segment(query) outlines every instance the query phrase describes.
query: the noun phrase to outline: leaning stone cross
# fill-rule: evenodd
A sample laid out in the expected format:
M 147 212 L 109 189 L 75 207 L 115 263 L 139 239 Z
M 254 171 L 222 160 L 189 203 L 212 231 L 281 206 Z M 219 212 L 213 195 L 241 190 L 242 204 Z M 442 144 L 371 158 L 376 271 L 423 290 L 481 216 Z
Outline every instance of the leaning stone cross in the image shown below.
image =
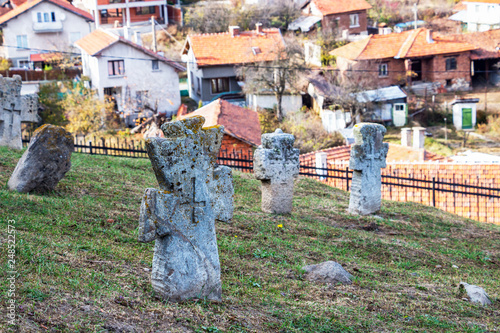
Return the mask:
M 146 189 L 141 205 L 139 227 L 139 241 L 148 242 L 155 240 L 155 246 L 151 281 L 153 288 L 161 298 L 173 301 L 181 301 L 191 298 L 207 298 L 213 300 L 221 300 L 220 266 L 215 229 L 215 220 L 228 222 L 232 219 L 233 209 L 233 196 L 232 173 L 230 168 L 216 165 L 217 156 L 221 145 L 224 129 L 221 125 L 202 129 L 205 118 L 198 116 L 164 124 L 162 128 L 165 138 L 154 137 L 146 139 L 146 146 L 160 189 Z
M 296 138 L 291 134 L 283 133 L 281 129 L 277 129 L 274 133 L 262 134 L 262 145 L 254 152 L 254 169 L 255 177 L 262 181 L 262 211 L 269 213 L 284 214 L 292 212 L 293 192 L 294 179 L 299 173 L 299 150 L 292 147 Z
M 370 214 L 380 210 L 381 204 L 381 168 L 386 168 L 386 158 L 388 150 L 388 144 L 383 142 L 383 138 L 386 131 L 385 127 L 379 124 L 369 123 L 361 123 L 354 126 L 353 130 L 355 142 L 351 149 L 350 168 L 354 170 L 353 174 L 349 206 L 349 212 L 364 215 Z
M 38 99 L 37 95 L 20 95 L 22 82 L 20 76 L 16 75 L 12 78 L 5 78 L 0 75 L 0 145 L 22 150 L 21 123 L 26 122 L 39 122 L 39 117 L 37 113 L 38 107 Z

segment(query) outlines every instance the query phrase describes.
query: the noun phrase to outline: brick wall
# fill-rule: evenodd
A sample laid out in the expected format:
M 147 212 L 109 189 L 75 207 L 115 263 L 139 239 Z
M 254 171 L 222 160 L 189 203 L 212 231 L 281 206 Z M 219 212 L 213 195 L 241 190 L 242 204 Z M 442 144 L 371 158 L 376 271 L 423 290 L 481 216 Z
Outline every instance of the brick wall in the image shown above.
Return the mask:
M 358 34 L 362 32 L 367 31 L 367 15 L 366 11 L 361 11 L 359 12 L 355 12 L 332 15 L 325 16 L 322 21 L 322 26 L 326 28 L 334 29 L 338 28 L 340 34 L 344 30 L 348 29 L 350 34 Z M 359 18 L 359 27 L 350 27 L 350 14 L 358 14 Z
M 353 61 L 339 57 L 337 59 L 337 68 L 342 71 L 343 77 L 352 81 L 359 82 L 368 85 L 376 85 L 381 87 L 395 85 L 405 81 L 405 67 L 404 60 L 392 59 L 387 59 L 367 61 Z M 388 67 L 388 76 L 379 76 L 379 64 L 383 63 L 387 63 Z M 349 67 L 351 67 L 353 71 L 349 71 Z
M 253 146 L 229 135 L 224 134 L 219 155 L 219 157 L 236 159 L 253 160 Z M 223 161 L 223 165 L 233 165 L 247 167 L 251 167 L 253 163 L 238 161 Z M 242 169 L 239 171 L 248 172 L 252 172 L 252 169 Z
M 446 84 L 446 80 L 451 80 L 452 84 L 456 83 L 456 79 L 463 79 L 469 83 L 471 82 L 470 67 L 470 52 L 466 52 L 458 55 L 454 55 L 457 61 L 457 69 L 446 71 L 446 58 L 450 56 L 440 55 L 436 56 L 431 59 L 430 70 L 433 70 L 427 75 L 427 80 L 431 82 L 438 82 L 445 86 Z
M 388 163 L 386 168 L 382 170 L 382 175 L 422 179 L 431 181 L 433 177 L 438 181 L 494 188 L 500 188 L 500 164 L 483 164 L 479 165 L 447 163 L 422 162 L 420 163 Z M 435 191 L 435 199 L 437 208 L 465 217 L 484 222 L 500 224 L 500 199 L 471 195 Z M 382 199 L 405 202 L 410 201 L 433 206 L 432 190 L 386 185 L 382 185 Z M 318 179 L 332 186 L 346 190 L 346 169 L 348 161 L 343 161 L 329 161 L 329 168 L 342 170 L 338 172 L 330 171 L 328 175 L 340 177 L 338 178 Z M 315 166 L 315 160 L 312 155 L 301 159 L 301 165 Z M 442 188 L 468 192 L 473 192 L 478 190 L 460 187 L 447 187 L 439 184 Z M 432 188 L 432 183 L 419 183 L 412 181 L 405 182 L 410 185 Z M 482 193 L 488 194 L 488 190 L 479 190 Z M 498 192 L 490 194 L 498 195 Z M 387 182 L 392 180 L 383 179 Z

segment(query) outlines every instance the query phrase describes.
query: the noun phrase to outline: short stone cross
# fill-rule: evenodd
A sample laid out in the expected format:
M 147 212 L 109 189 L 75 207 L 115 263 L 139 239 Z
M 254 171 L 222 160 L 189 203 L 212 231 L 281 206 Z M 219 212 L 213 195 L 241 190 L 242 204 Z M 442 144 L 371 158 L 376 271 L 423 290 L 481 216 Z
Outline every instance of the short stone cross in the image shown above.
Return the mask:
M 39 117 L 37 113 L 38 107 L 38 99 L 37 95 L 28 95 L 20 96 L 22 82 L 20 76 L 16 75 L 12 78 L 5 78 L 0 75 L 0 146 L 6 146 L 17 149 L 22 149 L 21 123 L 26 122 L 39 122 Z
M 361 123 L 354 126 L 353 132 L 355 139 L 355 144 L 351 147 L 350 166 L 353 171 L 349 207 L 349 212 L 362 215 L 371 214 L 379 210 L 381 206 L 381 168 L 386 168 L 386 158 L 389 147 L 387 143 L 383 143 L 383 138 L 386 131 L 385 127 L 379 124 L 369 123 Z
M 269 213 L 283 214 L 290 213 L 292 209 L 294 179 L 299 173 L 299 150 L 293 147 L 295 139 L 292 134 L 283 133 L 281 129 L 277 129 L 274 133 L 262 134 L 262 146 L 255 150 L 254 155 L 254 169 L 255 177 L 262 181 L 262 202 L 261 206 L 263 211 Z
M 146 139 L 146 146 L 160 189 L 146 189 L 141 206 L 139 226 L 139 241 L 144 242 L 156 241 L 153 262 L 151 282 L 154 289 L 161 298 L 172 301 L 181 301 L 191 298 L 207 298 L 213 300 L 221 300 L 220 266 L 215 231 L 215 220 L 228 222 L 232 219 L 233 209 L 233 196 L 232 173 L 230 168 L 216 165 L 217 156 L 221 145 L 224 128 L 219 126 L 202 129 L 205 120 L 201 115 L 179 121 L 164 124 L 162 128 L 165 138 L 154 137 Z

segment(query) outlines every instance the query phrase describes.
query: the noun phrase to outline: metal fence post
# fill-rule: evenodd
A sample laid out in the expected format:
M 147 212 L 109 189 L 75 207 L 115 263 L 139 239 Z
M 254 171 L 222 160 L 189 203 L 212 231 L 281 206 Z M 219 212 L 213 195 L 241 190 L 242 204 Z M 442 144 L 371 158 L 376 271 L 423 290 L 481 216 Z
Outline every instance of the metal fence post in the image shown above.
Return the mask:
M 345 170 L 346 187 L 346 191 L 349 191 L 349 169 L 347 166 Z
M 436 188 L 435 177 L 433 177 L 432 180 L 432 195 L 433 207 L 436 207 L 436 203 L 435 192 Z
M 89 147 L 91 156 L 93 154 L 92 147 L 92 141 L 89 141 Z

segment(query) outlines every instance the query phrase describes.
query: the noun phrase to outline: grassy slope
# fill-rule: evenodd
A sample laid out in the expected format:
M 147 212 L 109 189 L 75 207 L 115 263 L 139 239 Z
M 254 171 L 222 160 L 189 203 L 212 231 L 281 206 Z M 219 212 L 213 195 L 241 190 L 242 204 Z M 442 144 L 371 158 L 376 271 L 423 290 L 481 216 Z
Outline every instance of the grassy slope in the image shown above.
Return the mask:
M 384 202 L 380 220 L 370 217 L 361 218 L 347 214 L 348 194 L 304 178 L 297 182 L 293 214 L 289 216 L 273 216 L 261 212 L 259 183 L 247 175 L 235 173 L 235 216 L 233 224 L 217 224 L 224 301 L 218 304 L 197 300 L 181 304 L 168 304 L 155 299 L 149 280 L 154 243 L 143 244 L 136 242 L 139 206 L 143 189 L 157 186 L 149 161 L 73 154 L 73 167 L 58 186 L 57 191 L 48 195 L 22 195 L 8 191 L 5 185 L 21 154 L 0 147 L 0 228 L 6 230 L 7 219 L 16 219 L 18 232 L 17 278 L 20 331 L 62 331 L 69 332 L 112 331 L 181 332 L 185 331 L 214 332 L 283 332 L 450 331 L 480 332 L 486 330 L 498 330 L 500 315 L 500 227 L 491 225 L 483 225 L 432 208 L 410 203 Z M 321 285 L 304 281 L 301 266 L 335 259 L 357 278 L 352 286 Z M 483 308 L 462 300 L 456 286 L 461 281 L 483 286 L 494 301 L 493 307 Z M 1 307 L 5 309 L 7 283 L 5 277 L 6 263 L 2 260 L 1 279 Z M 367 231 L 362 227 L 376 222 L 379 230 Z M 1 255 L 6 258 L 6 245 L 2 244 Z

